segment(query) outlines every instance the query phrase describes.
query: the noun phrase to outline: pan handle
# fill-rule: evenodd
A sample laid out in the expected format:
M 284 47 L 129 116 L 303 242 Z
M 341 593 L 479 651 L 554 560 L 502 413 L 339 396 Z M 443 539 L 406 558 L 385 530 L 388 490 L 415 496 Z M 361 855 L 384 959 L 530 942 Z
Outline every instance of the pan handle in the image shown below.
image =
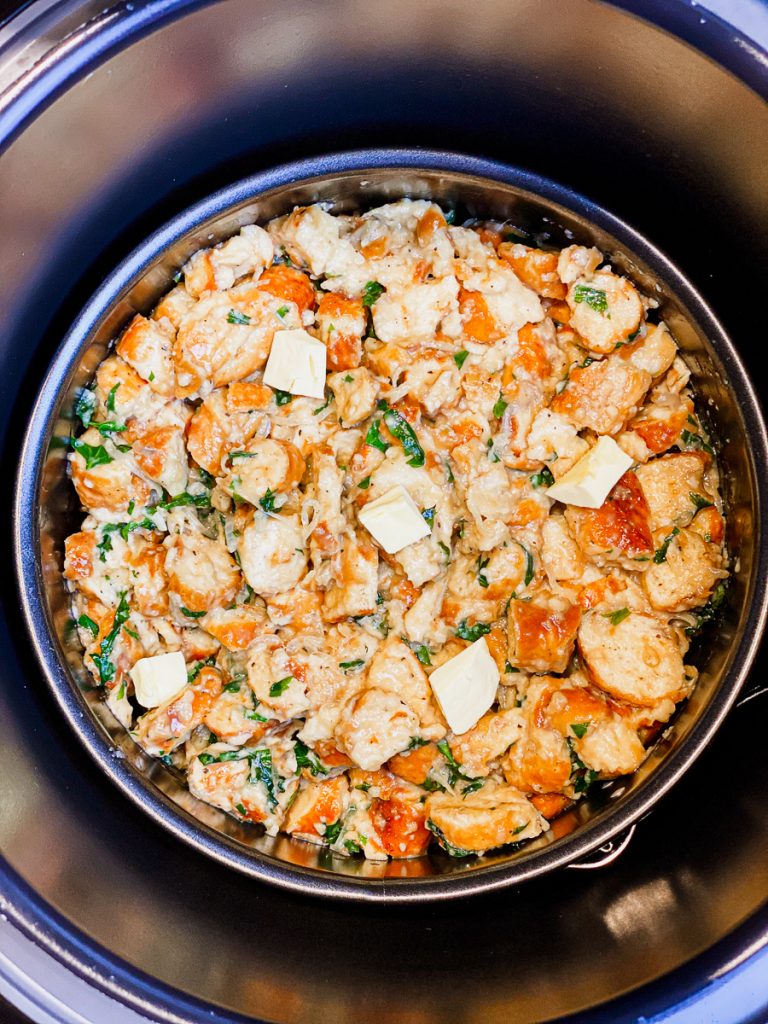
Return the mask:
M 603 868 L 613 863 L 627 848 L 631 842 L 637 828 L 637 823 L 634 823 L 628 828 L 590 854 L 567 865 L 568 868 L 582 870 L 593 870 Z

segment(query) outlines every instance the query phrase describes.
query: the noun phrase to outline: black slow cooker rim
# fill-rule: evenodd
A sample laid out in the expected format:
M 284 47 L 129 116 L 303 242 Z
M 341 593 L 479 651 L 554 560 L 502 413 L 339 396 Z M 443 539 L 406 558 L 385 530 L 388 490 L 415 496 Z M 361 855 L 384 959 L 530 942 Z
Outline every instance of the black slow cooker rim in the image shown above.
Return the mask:
M 64 35 L 32 67 L 20 74 L 17 80 L 0 93 L 0 154 L 20 131 L 63 92 L 118 50 L 175 20 L 217 2 L 213 0 L 122 0 L 109 6 L 98 5 L 97 12 L 74 31 Z M 722 66 L 768 101 L 768 70 L 763 53 L 746 34 L 706 8 L 683 0 L 662 4 L 657 0 L 598 0 L 608 6 L 617 7 L 669 33 Z M 31 11 L 36 0 L 32 0 L 21 9 Z M 12 28 L 13 17 L 6 23 Z

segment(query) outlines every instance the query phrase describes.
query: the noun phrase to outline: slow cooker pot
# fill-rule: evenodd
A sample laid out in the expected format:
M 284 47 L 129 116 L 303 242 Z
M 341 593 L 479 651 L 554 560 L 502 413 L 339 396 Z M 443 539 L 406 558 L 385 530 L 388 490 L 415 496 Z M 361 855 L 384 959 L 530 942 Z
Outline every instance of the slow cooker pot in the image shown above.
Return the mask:
M 124 255 L 172 213 L 242 175 L 289 159 L 359 145 L 429 145 L 489 156 L 547 175 L 603 203 L 661 246 L 707 298 L 754 372 L 752 296 L 764 275 L 765 109 L 750 88 L 765 88 L 758 57 L 743 39 L 701 12 L 670 4 L 666 15 L 700 48 L 737 69 L 747 84 L 639 17 L 596 2 L 482 3 L 448 3 L 286 3 L 278 7 L 231 0 L 227 4 L 157 3 L 28 6 L 25 32 L 36 39 L 73 31 L 9 90 L 1 114 L 10 144 L 0 162 L 2 241 L 5 479 L 12 478 L 21 431 L 55 346 L 75 314 Z M 766 893 L 760 747 L 765 710 L 758 698 L 732 713 L 688 776 L 639 827 L 622 855 L 597 872 L 564 872 L 524 887 L 442 908 L 344 909 L 262 888 L 190 852 L 133 809 L 79 751 L 46 692 L 30 652 L 9 579 L 5 581 L 2 753 L 7 795 L 0 808 L 8 908 L 16 921 L 81 970 L 89 962 L 93 982 L 163 1019 L 203 1019 L 211 1006 L 279 1021 L 359 1017 L 395 1021 L 417 1011 L 421 1019 L 545 1020 L 604 1004 L 643 984 L 654 986 L 605 1010 L 611 1020 L 632 1019 L 632 1006 L 660 1006 L 696 978 L 681 967 L 697 956 L 741 958 L 766 935 L 758 908 Z

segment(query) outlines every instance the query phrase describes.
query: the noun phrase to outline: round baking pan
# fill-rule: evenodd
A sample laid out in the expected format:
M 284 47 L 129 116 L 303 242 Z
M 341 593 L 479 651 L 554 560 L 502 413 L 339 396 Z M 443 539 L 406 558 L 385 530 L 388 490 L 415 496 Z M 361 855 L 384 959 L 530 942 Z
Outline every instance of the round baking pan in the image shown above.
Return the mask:
M 0 118 L 5 148 L 0 163 L 0 364 L 0 421 L 6 481 L 14 478 L 23 431 L 52 357 L 69 325 L 130 252 L 167 220 L 229 183 L 296 158 L 360 147 L 427 146 L 489 157 L 557 181 L 591 198 L 654 241 L 707 300 L 755 381 L 761 379 L 758 299 L 766 271 L 768 141 L 764 60 L 748 39 L 692 4 L 630 3 L 621 8 L 585 0 L 481 0 L 473 4 L 435 0 L 423 4 L 233 0 L 222 3 L 46 3 L 29 3 L 23 29 L 2 52 Z M 223 868 L 158 827 L 95 768 L 51 697 L 27 639 L 12 574 L 9 543 L 3 593 L 0 731 L 2 908 L 15 924 L 83 977 L 156 1020 L 262 1019 L 291 1022 L 347 1019 L 532 1021 L 579 1013 L 580 1019 L 622 1021 L 652 1015 L 706 987 L 766 942 L 766 824 L 765 705 L 760 697 L 729 713 L 695 764 L 639 825 L 622 855 L 597 871 L 562 870 L 488 895 L 426 906 L 342 904 L 279 890 Z M 751 679 L 766 669 L 762 651 Z
M 184 212 L 156 232 L 114 271 L 78 318 L 58 350 L 35 403 L 21 453 L 14 516 L 16 562 L 24 614 L 42 668 L 64 715 L 102 771 L 165 827 L 218 860 L 264 880 L 305 893 L 363 900 L 422 900 L 466 896 L 524 880 L 576 860 L 614 839 L 648 811 L 703 750 L 735 699 L 750 668 L 764 625 L 768 593 L 757 586 L 765 551 L 759 479 L 768 469 L 768 445 L 754 390 L 728 338 L 700 296 L 661 253 L 624 223 L 559 185 L 503 165 L 461 155 L 423 150 L 380 150 L 337 154 L 286 165 L 237 183 Z M 638 772 L 607 785 L 558 819 L 549 832 L 518 849 L 458 860 L 440 852 L 416 860 L 379 863 L 331 855 L 321 847 L 298 840 L 264 835 L 262 827 L 245 825 L 192 797 L 175 771 L 146 756 L 107 709 L 82 666 L 82 651 L 71 639 L 69 596 L 62 574 L 64 538 L 77 529 L 81 512 L 66 472 L 66 449 L 52 439 L 69 436 L 76 393 L 89 380 L 109 343 L 137 312 L 148 313 L 170 286 L 177 270 L 203 245 L 228 238 L 245 223 L 263 222 L 311 202 L 329 203 L 337 213 L 355 211 L 402 197 L 429 198 L 456 210 L 459 223 L 467 216 L 508 220 L 529 235 L 561 248 L 571 242 L 598 246 L 621 272 L 630 273 L 646 294 L 652 295 L 693 371 L 692 382 L 712 437 L 722 439 L 721 479 L 728 524 L 727 545 L 737 555 L 724 609 L 692 658 L 701 672 L 695 691 Z

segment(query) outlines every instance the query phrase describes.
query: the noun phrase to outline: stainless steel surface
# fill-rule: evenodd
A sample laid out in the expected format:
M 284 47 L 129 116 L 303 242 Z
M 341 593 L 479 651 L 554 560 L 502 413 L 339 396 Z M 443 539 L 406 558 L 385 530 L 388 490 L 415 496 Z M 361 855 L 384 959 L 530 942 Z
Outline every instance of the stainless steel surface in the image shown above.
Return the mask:
M 759 294 L 766 272 L 768 142 L 765 105 L 738 77 L 765 92 L 764 66 L 749 43 L 683 3 L 632 3 L 633 9 L 687 37 L 688 45 L 622 11 L 584 0 L 476 2 L 468 19 L 464 3 L 428 0 L 421 4 L 230 0 L 168 22 L 141 40 L 131 34 L 148 8 L 182 10 L 175 4 L 120 4 L 119 31 L 101 42 L 102 65 L 52 61 L 23 102 L 0 116 L 26 125 L 0 161 L 0 423 L 6 480 L 13 476 L 21 432 L 48 360 L 64 329 L 118 261 L 159 223 L 221 185 L 289 158 L 353 146 L 427 144 L 495 157 L 562 181 L 622 216 L 663 248 L 712 304 L 757 380 L 763 354 L 753 306 L 733 297 Z M 208 1021 L 210 1008 L 282 1021 L 445 1019 L 499 1021 L 545 1020 L 580 1010 L 584 1019 L 617 1022 L 651 1016 L 733 969 L 766 941 L 766 812 L 765 705 L 759 699 L 730 714 L 705 752 L 639 831 L 621 858 L 600 872 L 562 872 L 491 897 L 426 908 L 342 907 L 275 891 L 218 868 L 151 824 L 98 775 L 63 725 L 27 648 L 10 577 L 6 577 L 0 626 L 0 765 L 7 795 L 0 803 L 0 840 L 6 863 L 0 885 L 16 924 L 90 982 L 160 1019 Z M 59 98 L 37 116 L 52 87 Z
M 199 849 L 255 877 L 310 894 L 370 901 L 421 900 L 464 896 L 528 879 L 593 851 L 642 816 L 697 757 L 732 704 L 749 669 L 765 621 L 768 593 L 756 587 L 763 560 L 763 519 L 756 473 L 768 464 L 768 443 L 752 389 L 727 338 L 696 292 L 655 249 L 624 224 L 558 185 L 497 164 L 440 152 L 383 150 L 344 154 L 281 167 L 223 190 L 159 229 L 117 269 L 78 318 L 57 353 L 33 409 L 20 460 L 14 519 L 16 556 L 24 612 L 36 652 L 63 713 L 101 769 L 156 820 Z M 69 597 L 62 578 L 64 538 L 79 526 L 79 505 L 66 474 L 66 452 L 50 438 L 70 435 L 75 390 L 89 381 L 108 344 L 137 311 L 147 313 L 171 285 L 174 274 L 204 243 L 227 238 L 244 223 L 264 222 L 310 201 L 328 202 L 336 212 L 354 211 L 405 196 L 430 197 L 465 216 L 500 217 L 560 247 L 572 241 L 595 245 L 657 300 L 688 361 L 701 410 L 716 438 L 723 438 L 722 488 L 729 512 L 727 542 L 739 555 L 728 590 L 727 609 L 696 652 L 701 675 L 694 693 L 636 774 L 606 785 L 558 819 L 551 831 L 515 850 L 493 851 L 481 858 L 455 859 L 439 851 L 423 859 L 384 863 L 334 856 L 317 846 L 282 836 L 270 837 L 193 798 L 175 772 L 143 753 L 109 712 L 82 665 L 81 647 L 71 641 Z M 89 710 L 102 726 L 95 728 Z

